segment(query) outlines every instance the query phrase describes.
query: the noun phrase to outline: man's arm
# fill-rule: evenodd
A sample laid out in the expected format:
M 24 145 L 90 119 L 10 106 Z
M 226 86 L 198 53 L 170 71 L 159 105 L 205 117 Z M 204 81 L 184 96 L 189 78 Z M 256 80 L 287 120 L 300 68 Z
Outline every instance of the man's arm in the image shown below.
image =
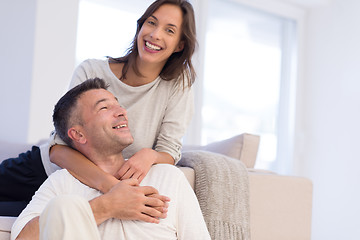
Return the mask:
M 138 181 L 135 179 L 130 179 L 119 182 L 109 192 L 94 199 L 89 202 L 93 212 L 96 221 L 98 225 L 110 218 L 115 218 L 125 220 L 139 220 L 152 223 L 159 223 L 159 218 L 165 218 L 167 215 L 167 209 L 170 199 L 167 197 L 159 195 L 157 190 L 155 188 L 147 186 L 142 187 L 138 186 Z
M 130 179 L 122 181 L 117 184 L 107 193 L 88 201 L 91 207 L 96 221 L 98 225 L 110 218 L 115 218 L 125 220 L 139 220 L 152 223 L 159 223 L 159 218 L 165 218 L 167 215 L 167 209 L 170 199 L 167 197 L 159 195 L 157 190 L 155 188 L 146 186 L 142 187 L 138 186 L 138 181 L 134 179 Z M 25 225 L 19 234 L 16 239 L 27 239 L 31 240 L 35 239 L 39 239 L 39 217 L 35 217 Z

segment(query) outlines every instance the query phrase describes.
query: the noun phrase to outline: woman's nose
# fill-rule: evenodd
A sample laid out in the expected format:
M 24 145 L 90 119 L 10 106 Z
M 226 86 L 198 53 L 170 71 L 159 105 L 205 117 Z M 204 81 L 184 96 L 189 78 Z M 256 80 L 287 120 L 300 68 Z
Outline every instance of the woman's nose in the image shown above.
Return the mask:
M 158 28 L 154 28 L 150 35 L 151 37 L 152 38 L 158 40 L 160 39 L 160 29 Z

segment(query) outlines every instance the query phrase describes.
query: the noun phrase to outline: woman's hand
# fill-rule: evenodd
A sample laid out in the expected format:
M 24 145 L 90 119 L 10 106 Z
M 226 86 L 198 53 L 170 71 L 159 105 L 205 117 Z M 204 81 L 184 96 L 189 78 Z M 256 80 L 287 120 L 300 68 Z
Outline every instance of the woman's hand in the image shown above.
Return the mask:
M 156 151 L 149 148 L 143 148 L 127 160 L 120 169 L 118 173 L 118 176 L 120 180 L 128 179 L 132 178 L 137 179 L 140 183 L 146 175 L 150 169 L 152 165 L 156 163 L 157 153 Z
M 140 183 L 144 178 L 147 174 L 153 164 L 162 163 L 174 164 L 174 160 L 168 153 L 158 152 L 152 149 L 148 148 L 143 148 L 127 160 L 120 169 L 117 177 L 121 180 L 133 178 L 133 179 L 137 179 Z

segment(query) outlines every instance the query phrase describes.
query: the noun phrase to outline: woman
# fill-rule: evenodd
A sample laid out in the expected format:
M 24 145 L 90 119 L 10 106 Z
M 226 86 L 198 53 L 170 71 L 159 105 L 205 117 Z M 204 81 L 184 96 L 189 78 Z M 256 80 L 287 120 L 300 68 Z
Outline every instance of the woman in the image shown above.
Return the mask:
M 124 150 L 124 157 L 129 159 L 117 174 L 119 179 L 135 178 L 141 182 L 153 164 L 163 163 L 174 164 L 180 159 L 181 139 L 193 113 L 193 98 L 191 86 L 195 78 L 195 73 L 191 61 L 196 45 L 194 13 L 191 4 L 183 0 L 159 0 L 152 3 L 137 22 L 137 30 L 132 45 L 124 57 L 101 60 L 85 60 L 75 71 L 70 87 L 77 85 L 89 78 L 97 77 L 102 78 L 110 85 L 109 89 L 118 99 L 120 103 L 127 111 L 131 131 L 134 137 L 134 143 Z M 78 152 L 64 145 L 58 144 L 51 148 L 50 156 L 51 162 L 70 171 L 75 176 L 86 184 L 103 192 L 110 190 L 119 180 L 110 175 L 103 172 Z

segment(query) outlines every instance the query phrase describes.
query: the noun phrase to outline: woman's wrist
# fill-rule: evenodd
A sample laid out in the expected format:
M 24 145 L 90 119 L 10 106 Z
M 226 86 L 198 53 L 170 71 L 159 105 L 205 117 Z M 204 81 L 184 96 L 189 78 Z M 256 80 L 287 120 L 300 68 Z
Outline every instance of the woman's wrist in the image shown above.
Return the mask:
M 109 192 L 112 187 L 116 185 L 119 181 L 118 179 L 113 176 L 109 174 L 106 174 L 106 178 L 105 181 L 101 181 L 99 184 L 98 189 L 99 190 L 103 193 L 105 193 Z
M 165 163 L 174 165 L 175 162 L 173 158 L 169 153 L 163 152 L 157 152 L 155 151 L 157 155 L 158 156 L 154 159 L 156 159 L 154 163 L 154 164 Z

